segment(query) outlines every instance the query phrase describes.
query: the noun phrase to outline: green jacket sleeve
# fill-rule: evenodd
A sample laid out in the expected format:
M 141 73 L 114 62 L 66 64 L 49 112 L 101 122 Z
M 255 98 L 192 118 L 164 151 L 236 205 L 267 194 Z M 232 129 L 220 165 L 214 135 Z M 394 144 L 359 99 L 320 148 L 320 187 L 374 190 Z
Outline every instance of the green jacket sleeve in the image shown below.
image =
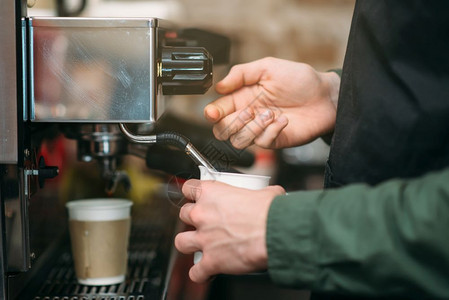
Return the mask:
M 336 189 L 296 192 L 277 197 L 273 202 L 269 211 L 267 226 L 268 270 L 273 281 L 284 286 L 309 289 L 321 292 L 348 293 L 370 296 L 397 295 L 425 295 L 441 298 L 449 298 L 449 168 L 412 180 L 392 180 L 374 187 L 358 184 Z

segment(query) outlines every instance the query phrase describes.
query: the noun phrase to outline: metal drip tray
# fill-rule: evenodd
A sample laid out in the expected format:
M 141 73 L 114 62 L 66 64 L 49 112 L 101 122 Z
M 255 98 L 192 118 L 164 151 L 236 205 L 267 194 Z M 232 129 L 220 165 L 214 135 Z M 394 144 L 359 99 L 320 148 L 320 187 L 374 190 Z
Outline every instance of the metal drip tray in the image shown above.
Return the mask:
M 70 243 L 64 243 L 64 247 L 46 274 L 41 274 L 35 277 L 40 277 L 42 282 L 31 297 L 26 299 L 43 300 L 130 300 L 161 299 L 161 294 L 168 262 L 167 247 L 171 243 L 160 226 L 151 226 L 139 219 L 137 222 L 133 222 L 130 241 L 127 273 L 125 281 L 120 284 L 100 286 L 87 286 L 78 283 L 76 277 L 74 270 L 71 252 L 69 248 Z
M 146 295 L 151 286 L 156 287 L 160 285 L 161 278 L 159 272 L 153 272 L 152 264 L 156 254 L 153 250 L 150 252 L 136 252 L 130 253 L 127 280 L 120 284 L 104 286 L 87 286 L 79 284 L 77 282 L 72 264 L 72 259 L 70 253 L 64 253 L 54 267 L 53 267 L 38 294 L 34 299 L 37 300 L 123 300 L 132 300 L 145 299 L 144 295 Z

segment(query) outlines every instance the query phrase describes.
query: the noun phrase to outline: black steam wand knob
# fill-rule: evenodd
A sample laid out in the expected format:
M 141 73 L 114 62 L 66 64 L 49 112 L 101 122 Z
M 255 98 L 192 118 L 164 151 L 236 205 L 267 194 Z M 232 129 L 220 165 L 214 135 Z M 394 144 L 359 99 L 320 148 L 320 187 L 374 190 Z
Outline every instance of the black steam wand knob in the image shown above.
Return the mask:
M 205 48 L 199 47 L 163 47 L 161 51 L 161 58 L 158 64 L 158 79 L 162 86 L 162 91 L 164 95 L 204 94 L 212 85 L 212 71 L 213 65 L 211 57 Z

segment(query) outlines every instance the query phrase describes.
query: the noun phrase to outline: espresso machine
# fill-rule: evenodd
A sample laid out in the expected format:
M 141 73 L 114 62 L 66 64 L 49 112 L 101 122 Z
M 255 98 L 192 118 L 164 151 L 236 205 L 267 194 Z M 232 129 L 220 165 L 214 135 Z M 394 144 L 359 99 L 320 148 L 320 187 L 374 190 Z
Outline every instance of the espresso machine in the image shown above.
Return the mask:
M 136 207 L 132 228 L 129 255 L 129 268 L 126 281 L 119 285 L 91 287 L 78 284 L 74 276 L 66 227 L 67 217 L 60 191 L 66 186 L 77 186 L 77 181 L 88 175 L 99 178 L 105 195 L 113 195 L 119 189 L 127 191 L 133 185 L 126 171 L 117 169 L 124 155 L 146 156 L 146 145 L 164 143 L 180 148 L 179 154 L 191 157 L 193 164 L 214 168 L 186 138 L 172 132 L 153 133 L 155 125 L 164 111 L 164 104 L 169 95 L 205 93 L 212 84 L 212 57 L 203 46 L 194 43 L 196 31 L 181 31 L 170 23 L 154 18 L 129 18 L 27 17 L 26 1 L 14 0 L 0 0 L 0 235 L 0 299 L 46 299 L 50 300 L 101 299 L 107 300 L 168 299 L 176 260 L 173 248 L 173 237 L 177 227 L 177 212 L 168 201 L 159 201 L 157 205 Z M 59 180 L 68 156 L 58 152 L 76 152 L 75 161 L 87 163 L 94 162 L 94 169 L 65 181 Z M 56 142 L 61 135 L 64 142 L 63 146 Z M 86 179 L 92 187 L 99 185 Z M 182 32 L 187 33 L 188 38 L 182 37 Z

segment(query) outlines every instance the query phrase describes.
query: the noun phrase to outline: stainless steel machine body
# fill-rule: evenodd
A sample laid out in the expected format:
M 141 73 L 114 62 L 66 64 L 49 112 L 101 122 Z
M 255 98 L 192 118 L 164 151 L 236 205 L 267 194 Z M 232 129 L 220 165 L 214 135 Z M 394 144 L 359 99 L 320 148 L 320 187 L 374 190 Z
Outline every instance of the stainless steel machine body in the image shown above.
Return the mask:
M 115 123 L 119 122 L 136 123 L 151 123 L 156 121 L 163 109 L 158 109 L 163 103 L 163 95 L 158 89 L 157 79 L 158 51 L 159 47 L 158 34 L 164 29 L 162 21 L 153 18 L 116 19 L 112 18 L 28 18 L 29 35 L 31 95 L 30 120 L 36 122 Z
M 18 25 L 16 20 L 16 3 L 12 1 L 6 1 L 2 0 L 0 12 L 0 39 L 2 42 L 0 46 L 0 116 L 1 120 L 0 127 L 0 163 L 17 163 L 18 157 L 18 144 L 17 140 L 18 134 L 17 116 L 18 110 L 17 96 L 18 90 L 22 88 L 17 86 L 17 71 L 16 26 Z

